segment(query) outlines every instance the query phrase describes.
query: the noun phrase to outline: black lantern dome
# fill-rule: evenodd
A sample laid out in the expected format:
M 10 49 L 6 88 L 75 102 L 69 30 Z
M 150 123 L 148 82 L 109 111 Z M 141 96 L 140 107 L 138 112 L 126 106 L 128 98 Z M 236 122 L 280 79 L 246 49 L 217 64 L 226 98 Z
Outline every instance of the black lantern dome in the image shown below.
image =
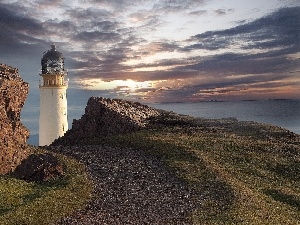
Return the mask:
M 64 58 L 61 52 L 56 51 L 56 48 L 54 44 L 51 45 L 51 50 L 49 50 L 45 52 L 41 61 L 42 70 L 42 74 L 51 74 L 64 73 Z

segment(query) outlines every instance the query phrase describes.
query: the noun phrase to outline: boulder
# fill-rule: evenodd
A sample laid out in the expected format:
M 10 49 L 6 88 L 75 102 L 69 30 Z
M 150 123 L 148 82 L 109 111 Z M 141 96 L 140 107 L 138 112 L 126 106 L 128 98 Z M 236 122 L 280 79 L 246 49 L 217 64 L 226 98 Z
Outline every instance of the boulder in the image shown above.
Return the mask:
M 51 145 L 68 145 L 77 144 L 80 140 L 97 138 L 120 134 L 128 133 L 146 128 L 150 117 L 154 117 L 160 115 L 159 111 L 146 105 L 136 102 L 119 99 L 113 99 L 98 97 L 90 97 L 86 106 L 84 115 L 78 120 L 73 120 L 72 128 L 66 132 L 64 136 L 54 141 Z
M 22 161 L 20 165 L 18 165 L 12 174 L 16 178 L 25 180 L 31 182 L 33 181 L 38 182 L 43 182 L 53 180 L 59 177 L 63 176 L 64 172 L 63 171 L 63 166 L 56 157 L 51 154 L 47 153 L 48 154 L 32 154 Z

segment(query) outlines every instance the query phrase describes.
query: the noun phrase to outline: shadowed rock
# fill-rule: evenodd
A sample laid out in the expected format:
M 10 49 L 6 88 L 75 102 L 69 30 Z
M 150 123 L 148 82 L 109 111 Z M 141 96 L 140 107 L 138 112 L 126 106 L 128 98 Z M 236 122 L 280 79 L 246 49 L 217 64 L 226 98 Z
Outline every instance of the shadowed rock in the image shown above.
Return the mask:
M 149 118 L 160 114 L 157 110 L 141 103 L 118 99 L 111 99 L 99 97 L 90 97 L 85 110 L 85 114 L 78 120 L 73 120 L 72 129 L 67 131 L 63 138 L 56 139 L 52 145 L 69 145 L 78 143 L 80 140 L 100 137 L 136 131 L 145 127 L 146 127 Z
M 29 158 L 24 159 L 21 163 L 15 170 L 12 174 L 14 177 L 28 181 L 32 181 L 41 182 L 53 180 L 63 175 L 63 167 L 62 165 L 56 157 L 51 154 L 33 154 L 28 157 Z

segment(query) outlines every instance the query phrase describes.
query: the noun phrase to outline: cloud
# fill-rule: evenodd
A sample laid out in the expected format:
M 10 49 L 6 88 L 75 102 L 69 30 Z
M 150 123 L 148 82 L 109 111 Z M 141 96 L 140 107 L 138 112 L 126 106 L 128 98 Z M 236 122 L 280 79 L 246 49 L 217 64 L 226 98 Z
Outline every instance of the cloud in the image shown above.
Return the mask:
M 37 20 L 20 15 L 11 9 L 8 5 L 2 4 L 0 2 L 0 26 L 1 32 L 0 39 L 1 43 L 8 43 L 12 41 L 21 41 L 25 39 L 28 41 L 31 40 L 35 40 L 34 35 L 39 35 L 44 33 L 44 30 L 41 24 Z M 4 35 L 11 35 L 11 38 L 6 38 L 8 37 Z
M 214 31 L 210 31 L 193 36 L 189 41 L 197 43 L 187 46 L 186 46 L 184 50 L 200 49 L 206 49 L 210 50 L 213 49 L 228 48 L 232 45 L 240 45 L 242 49 L 261 49 L 284 48 L 293 48 L 293 52 L 299 51 L 300 45 L 299 40 L 300 18 L 300 7 L 296 7 L 292 8 L 284 8 L 269 15 L 248 23 L 224 30 Z
M 42 23 L 42 26 L 46 28 L 47 28 L 47 33 L 54 35 L 64 34 L 64 36 L 70 35 L 75 32 L 77 32 L 77 28 L 75 23 L 71 21 L 67 20 L 57 21 L 53 20 L 49 20 L 47 21 Z
M 148 21 L 150 20 L 154 17 L 153 13 L 149 10 L 140 10 L 140 11 L 132 13 L 128 16 L 131 22 L 135 23 L 140 22 Z
M 172 52 L 176 51 L 179 47 L 177 43 L 175 42 L 171 42 L 168 40 L 160 40 L 162 41 L 157 41 L 146 43 L 145 45 L 141 45 L 139 49 L 136 52 L 136 54 L 143 56 L 147 56 L 157 54 L 163 52 Z
M 18 12 L 25 9 L 24 8 L 13 4 L 5 5 L 7 4 L 0 3 L 0 31 L 1 29 L 0 38 L 0 60 L 3 62 L 9 62 L 14 60 L 12 59 L 18 60 L 22 59 L 26 63 L 34 58 L 36 54 L 43 52 L 42 47 L 45 44 L 44 40 L 40 40 L 40 36 L 44 35 L 46 32 L 44 28 L 41 23 L 37 20 L 26 16 Z M 11 66 L 17 66 L 16 64 Z M 23 56 L 26 55 L 26 57 Z
M 109 7 L 114 10 L 118 11 L 119 10 L 127 10 L 127 9 L 137 5 L 141 5 L 141 4 L 149 2 L 150 1 L 144 0 L 126 1 L 122 0 L 86 0 L 85 2 L 89 3 L 93 6 Z
M 38 118 L 38 85 L 40 62 L 43 53 L 53 41 L 57 46 L 57 50 L 63 53 L 70 80 L 68 92 L 70 109 L 69 118 L 79 118 L 89 97 L 94 96 L 114 97 L 153 102 L 158 101 L 184 101 L 275 98 L 299 98 L 300 44 L 300 8 L 297 0 L 279 1 L 277 6 L 288 5 L 297 7 L 280 8 L 276 11 L 264 4 L 271 13 L 260 18 L 249 20 L 249 16 L 237 17 L 240 13 L 240 9 L 222 5 L 215 6 L 206 0 L 163 0 L 159 1 L 145 0 L 128 1 L 118 0 L 88 0 L 80 1 L 46 0 L 18 1 L 0 1 L 0 61 L 19 68 L 20 75 L 30 84 L 30 93 L 24 109 L 25 118 L 31 123 L 34 118 Z M 149 86 L 120 84 L 107 90 L 90 90 L 98 86 L 100 81 L 112 83 L 117 80 L 124 81 L 130 80 L 149 84 Z M 222 22 L 231 18 L 230 29 L 215 30 L 214 25 L 215 19 Z M 249 3 L 248 11 L 251 17 L 263 13 L 263 8 L 258 9 L 256 3 Z M 32 133 L 37 132 L 37 121 Z
M 36 20 L 20 15 L 17 14 L 6 5 L 0 3 L 0 16 L 1 28 L 8 30 L 8 29 L 21 31 L 22 32 L 31 32 L 38 33 L 42 30 L 42 26 Z
M 234 11 L 234 9 L 232 8 L 230 9 L 218 9 L 214 10 L 214 13 L 219 16 L 223 16 L 227 14 L 233 13 Z
M 85 28 L 89 28 L 92 23 L 99 21 L 109 21 L 114 22 L 112 19 L 115 14 L 111 10 L 107 9 L 97 8 L 90 5 L 89 7 L 85 8 L 78 7 L 69 9 L 66 9 L 65 13 L 72 21 L 76 22 L 79 27 L 83 24 L 88 26 Z
M 119 27 L 119 23 L 115 21 L 111 21 L 107 20 L 99 21 L 98 20 L 93 22 L 93 28 L 98 29 L 96 30 L 107 31 L 111 31 L 115 30 Z
M 203 6 L 205 2 L 204 0 L 174 0 L 176 1 L 168 0 L 161 0 L 163 1 L 158 1 L 155 5 L 154 3 L 153 9 L 156 10 L 166 12 L 181 12 L 185 10 L 189 10 L 199 6 Z
M 207 10 L 195 10 L 197 11 L 192 11 L 188 13 L 189 15 L 194 16 L 198 16 L 196 17 L 201 16 L 207 13 Z
M 105 80 L 124 79 L 133 79 L 137 81 L 178 80 L 184 79 L 192 81 L 188 84 L 183 81 L 181 87 L 171 85 L 167 88 L 156 87 L 145 93 L 168 98 L 175 95 L 182 99 L 194 96 L 195 98 L 205 92 L 219 93 L 223 95 L 231 93 L 246 93 L 247 85 L 252 88 L 260 88 L 254 84 L 267 84 L 275 88 L 277 84 L 273 81 L 286 79 L 296 74 L 288 75 L 287 71 L 297 71 L 300 63 L 296 60 L 290 60 L 286 55 L 296 52 L 296 42 L 298 22 L 294 17 L 298 17 L 299 8 L 290 8 L 280 10 L 264 17 L 230 29 L 206 32 L 192 37 L 186 41 L 187 45 L 183 43 L 164 40 L 149 42 L 145 40 L 140 40 L 136 35 L 137 30 L 127 30 L 131 40 L 125 38 L 125 30 L 118 30 L 118 40 L 111 46 L 109 50 L 93 52 L 79 52 L 77 57 L 86 61 L 77 61 L 76 69 L 83 68 L 72 75 L 81 79 L 100 78 Z M 152 62 L 142 62 L 131 65 L 123 64 L 132 58 L 138 60 L 144 57 L 166 52 L 183 52 L 192 53 L 199 50 L 209 50 L 212 55 L 200 56 L 191 56 L 183 58 L 158 59 Z M 144 67 L 153 68 L 153 71 L 129 72 Z M 87 35 L 85 40 L 98 40 Z M 160 67 L 170 68 L 165 70 L 154 70 Z M 230 47 L 235 45 L 241 47 L 235 50 Z M 219 54 L 214 53 L 221 50 L 226 52 Z M 110 38 L 104 39 L 109 42 Z
M 39 7 L 40 8 L 45 9 L 54 8 L 58 6 L 59 5 L 64 5 L 64 1 L 62 0 L 50 0 L 52 1 L 46 0 L 35 0 L 37 1 L 33 1 L 32 5 L 35 5 Z
M 90 42 L 105 42 L 103 43 L 119 41 L 120 39 L 120 37 L 118 33 L 112 32 L 93 31 L 90 32 L 86 31 L 84 31 L 79 33 L 73 38 L 77 41 Z
M 287 71 L 293 67 L 293 66 L 297 67 L 300 63 L 289 61 L 285 56 L 270 57 L 266 57 L 266 54 L 260 55 L 261 54 L 247 55 L 229 53 L 227 54 L 223 54 L 215 56 L 210 59 L 204 59 L 200 62 L 196 64 L 185 67 L 187 68 L 200 71 L 207 71 L 205 72 L 214 71 L 215 73 L 238 74 L 258 74 L 269 73 L 273 72 L 279 73 Z
M 0 58 L 6 57 L 10 54 L 21 58 L 27 55 L 25 60 L 36 60 L 38 65 L 43 52 L 52 41 L 57 42 L 58 50 L 64 53 L 70 77 L 75 80 L 99 79 L 107 81 L 117 80 L 154 81 L 164 81 L 152 87 L 135 88 L 129 91 L 136 94 L 143 93 L 153 97 L 157 96 L 169 98 L 173 96 L 180 98 L 196 97 L 205 92 L 228 94 L 241 92 L 246 93 L 244 85 L 254 86 L 264 82 L 269 85 L 275 87 L 275 80 L 281 80 L 294 79 L 298 74 L 300 67 L 296 54 L 300 51 L 300 7 L 284 8 L 258 19 L 252 21 L 242 20 L 236 22 L 233 28 L 221 30 L 212 30 L 196 34 L 185 40 L 177 38 L 177 32 L 167 38 L 158 36 L 179 28 L 175 26 L 179 21 L 170 21 L 175 17 L 186 16 L 193 24 L 209 12 L 203 6 L 210 2 L 194 0 L 158 1 L 142 0 L 126 2 L 119 0 L 85 0 L 84 4 L 74 1 L 67 5 L 62 1 L 51 2 L 44 0 L 40 1 L 9 4 L 0 3 Z M 226 8 L 219 8 L 212 12 L 219 16 L 232 13 L 238 9 Z M 56 9 L 53 15 L 47 12 Z M 175 25 L 169 30 L 165 29 L 171 25 Z M 190 24 L 183 20 L 185 26 Z M 56 5 L 60 5 L 59 10 Z

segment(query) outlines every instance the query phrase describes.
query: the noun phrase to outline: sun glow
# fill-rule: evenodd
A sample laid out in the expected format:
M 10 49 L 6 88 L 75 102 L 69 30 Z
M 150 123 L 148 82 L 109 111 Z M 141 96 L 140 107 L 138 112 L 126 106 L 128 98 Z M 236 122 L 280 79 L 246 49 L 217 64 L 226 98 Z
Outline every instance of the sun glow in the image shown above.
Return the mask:
M 76 82 L 81 86 L 84 86 L 84 89 L 95 90 L 122 90 L 127 91 L 134 92 L 139 89 L 150 88 L 152 88 L 156 82 L 154 81 L 145 81 L 141 82 L 135 81 L 131 79 L 124 80 L 120 80 L 104 81 L 100 79 L 90 79 L 86 80 L 81 80 Z

